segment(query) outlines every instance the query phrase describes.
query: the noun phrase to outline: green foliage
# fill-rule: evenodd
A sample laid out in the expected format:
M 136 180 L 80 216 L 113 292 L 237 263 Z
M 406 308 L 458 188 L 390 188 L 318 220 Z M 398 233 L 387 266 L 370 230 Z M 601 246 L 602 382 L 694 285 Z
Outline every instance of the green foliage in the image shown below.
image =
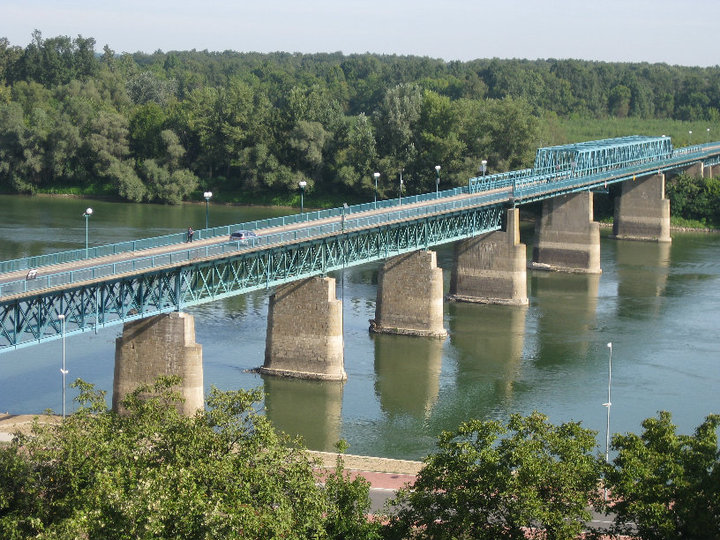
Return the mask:
M 720 119 L 720 68 L 686 68 L 678 66 L 587 62 L 575 60 L 477 60 L 462 63 L 415 57 L 327 54 L 254 53 L 181 51 L 116 56 L 107 46 L 100 57 L 94 53 L 94 39 L 60 37 L 44 39 L 38 31 L 24 50 L 0 38 L 0 190 L 30 193 L 103 184 L 121 199 L 175 202 L 191 197 L 193 176 L 214 192 L 235 193 L 238 199 L 290 200 L 300 180 L 308 181 L 308 188 L 333 200 L 368 200 L 374 193 L 373 172 L 380 171 L 379 197 L 397 196 L 397 178 L 402 170 L 408 195 L 434 188 L 434 166 L 442 166 L 441 187 L 459 186 L 477 174 L 480 161 L 486 159 L 492 172 L 529 166 L 537 146 L 632 134 L 665 134 L 673 136 L 675 146 L 703 142 L 711 135 L 705 130 Z M 178 141 L 170 145 L 162 134 L 170 129 Z M 171 189 L 174 174 L 182 185 Z
M 9 447 L 0 448 L 0 536 L 7 539 L 34 538 L 375 538 L 377 525 L 369 524 L 363 515 L 367 507 L 367 484 L 347 478 L 341 469 L 328 479 L 327 488 L 320 487 L 308 454 L 293 441 L 275 431 L 266 418 L 255 411 L 255 404 L 261 397 L 260 391 L 211 392 L 206 410 L 189 419 L 178 412 L 179 395 L 174 390 L 178 378 L 160 378 L 155 385 L 139 388 L 122 403 L 128 413 L 121 416 L 106 410 L 104 394 L 81 380 L 74 384 L 80 388 L 80 409 L 58 425 L 35 425 L 30 436 L 18 436 Z
M 567 423 L 557 426 L 550 424 L 545 416 L 536 412 L 527 417 L 513 415 L 506 427 L 497 422 L 475 420 L 462 424 L 456 432 L 444 432 L 438 440 L 439 452 L 426 458 L 424 467 L 419 474 L 412 490 L 402 490 L 394 502 L 400 506 L 390 518 L 388 538 L 484 539 L 525 538 L 526 527 L 537 526 L 545 529 L 546 539 L 568 539 L 577 537 L 589 516 L 585 507 L 596 495 L 600 464 L 591 453 L 596 446 L 595 432 L 582 428 L 578 423 Z
M 616 531 L 631 533 L 636 530 L 643 539 L 671 540 L 685 538 L 708 539 L 720 536 L 720 454 L 717 431 L 720 426 L 720 415 L 710 415 L 696 430 L 694 435 L 677 435 L 669 412 L 661 411 L 657 418 L 646 419 L 642 425 L 645 431 L 639 436 L 634 434 L 614 435 L 611 447 L 618 453 L 607 473 L 607 480 L 614 502 L 610 508 L 617 513 Z M 635 526 L 625 526 L 630 521 Z
M 704 178 L 692 177 L 686 174 L 681 174 L 670 179 L 666 185 L 666 192 L 673 213 L 686 219 L 696 220 L 707 227 L 720 226 L 720 178 Z

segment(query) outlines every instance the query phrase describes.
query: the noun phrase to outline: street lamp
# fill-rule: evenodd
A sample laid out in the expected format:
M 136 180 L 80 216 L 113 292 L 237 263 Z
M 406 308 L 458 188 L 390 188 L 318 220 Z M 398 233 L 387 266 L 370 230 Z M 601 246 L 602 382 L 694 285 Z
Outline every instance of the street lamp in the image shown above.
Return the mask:
M 372 175 L 374 176 L 375 188 L 374 203 L 374 207 L 377 208 L 377 204 L 378 184 L 378 180 L 380 176 L 380 172 L 376 172 Z
M 209 227 L 209 201 L 213 195 L 211 191 L 207 191 L 203 193 L 206 203 L 206 227 L 204 228 L 208 229 Z
M 88 232 L 88 226 L 89 218 L 93 212 L 93 208 L 87 208 L 83 215 L 85 218 L 85 258 L 87 259 L 89 255 Z
M 707 135 L 707 141 L 709 144 L 710 140 L 710 128 L 708 128 L 706 129 Z
M 688 144 L 689 146 L 691 142 L 692 132 L 693 134 L 692 130 L 689 130 Z
M 482 160 L 481 163 L 481 168 L 482 176 L 485 176 L 487 168 L 487 160 Z
M 298 184 L 301 190 L 301 215 L 303 214 L 304 210 L 304 194 L 307 183 L 306 181 L 300 181 Z
M 440 165 L 437 165 L 433 168 L 435 168 L 436 174 L 436 198 L 439 198 L 439 184 L 440 178 L 439 174 L 441 167 Z
M 606 437 L 606 441 L 605 460 L 607 464 L 609 461 L 609 453 L 610 431 L 610 419 L 611 397 L 612 364 L 612 344 L 611 342 L 607 344 L 609 350 L 608 393 L 607 403 L 602 404 L 607 408 Z M 607 489 L 605 486 L 604 493 L 604 497 L 607 501 Z
M 65 334 L 65 314 L 61 314 L 57 316 L 61 323 L 62 345 L 62 366 L 61 370 L 62 378 L 62 416 L 64 420 L 66 413 L 66 375 L 69 373 L 66 369 L 66 357 Z
M 400 173 L 399 186 L 399 204 L 401 207 L 402 203 L 402 197 L 403 179 L 402 175 L 404 170 L 405 169 L 401 169 Z

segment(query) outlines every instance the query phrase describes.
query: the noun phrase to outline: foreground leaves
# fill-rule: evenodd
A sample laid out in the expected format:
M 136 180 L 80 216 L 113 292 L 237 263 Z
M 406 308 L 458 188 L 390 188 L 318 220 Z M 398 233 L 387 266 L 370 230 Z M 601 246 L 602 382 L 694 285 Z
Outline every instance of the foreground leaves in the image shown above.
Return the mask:
M 35 425 L 31 436 L 20 436 L 8 447 L 0 450 L 0 537 L 8 539 L 33 538 L 334 538 L 338 530 L 337 516 L 343 516 L 342 530 L 348 538 L 375 538 L 375 527 L 367 523 L 363 511 L 367 506 L 368 485 L 349 481 L 340 473 L 332 476 L 332 490 L 318 485 L 312 462 L 303 449 L 275 431 L 266 419 L 253 408 L 262 397 L 259 391 L 222 392 L 212 389 L 207 410 L 188 419 L 177 412 L 179 397 L 172 389 L 177 380 L 165 377 L 152 387 L 140 388 L 123 403 L 128 413 L 122 416 L 106 410 L 104 394 L 79 380 L 81 409 L 57 426 Z

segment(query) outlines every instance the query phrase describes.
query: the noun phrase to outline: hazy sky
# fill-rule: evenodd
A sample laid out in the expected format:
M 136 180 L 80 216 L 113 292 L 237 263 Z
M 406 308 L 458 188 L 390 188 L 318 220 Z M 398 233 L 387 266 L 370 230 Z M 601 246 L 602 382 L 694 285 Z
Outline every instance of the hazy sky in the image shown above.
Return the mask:
M 720 65 L 720 0 L 295 0 L 171 0 L 0 0 L 0 37 L 7 37 L 12 45 L 26 46 L 36 28 L 45 36 L 95 37 L 97 52 L 106 44 L 117 53 L 162 50 L 259 51 L 371 53 L 426 56 L 448 60 L 468 60 L 478 58 L 574 58 L 590 60 L 644 62 L 702 66 Z

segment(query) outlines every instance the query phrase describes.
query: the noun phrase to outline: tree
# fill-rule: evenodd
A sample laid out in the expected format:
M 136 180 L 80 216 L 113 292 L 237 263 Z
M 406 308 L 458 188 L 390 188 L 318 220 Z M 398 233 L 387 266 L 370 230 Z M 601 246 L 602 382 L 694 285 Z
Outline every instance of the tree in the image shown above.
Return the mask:
M 671 540 L 685 538 L 708 539 L 720 537 L 720 454 L 717 431 L 720 426 L 720 415 L 709 415 L 696 430 L 694 435 L 677 435 L 669 412 L 661 411 L 657 418 L 649 418 L 643 421 L 644 433 L 639 436 L 635 434 L 614 435 L 611 448 L 619 452 L 607 474 L 607 482 L 614 499 L 610 509 L 617 514 L 615 528 L 619 532 L 636 530 L 643 539 Z M 629 522 L 635 523 L 633 527 L 625 526 Z
M 35 425 L 31 436 L 18 436 L 8 447 L 0 448 L 0 536 L 9 540 L 31 537 L 40 538 L 341 538 L 376 538 L 377 525 L 369 524 L 363 514 L 369 489 L 365 481 L 351 481 L 340 471 L 327 480 L 328 488 L 320 487 L 310 458 L 298 443 L 275 431 L 268 420 L 255 409 L 261 394 L 259 390 L 222 392 L 213 389 L 208 400 L 208 409 L 189 419 L 178 412 L 179 395 L 173 389 L 179 378 L 160 378 L 155 385 L 138 388 L 122 403 L 128 413 L 121 415 L 106 410 L 104 393 L 79 380 L 73 385 L 80 389 L 80 409 L 57 425 Z
M 456 432 L 444 432 L 438 440 L 439 452 L 426 458 L 412 490 L 401 490 L 393 502 L 400 507 L 390 518 L 390 538 L 486 539 L 524 538 L 528 527 L 543 528 L 547 539 L 574 538 L 582 531 L 589 516 L 586 506 L 595 496 L 601 463 L 591 453 L 596 446 L 595 432 L 581 427 L 578 423 L 550 424 L 545 415 L 535 412 L 528 416 L 512 415 L 506 427 L 495 421 L 472 420 L 461 425 Z

